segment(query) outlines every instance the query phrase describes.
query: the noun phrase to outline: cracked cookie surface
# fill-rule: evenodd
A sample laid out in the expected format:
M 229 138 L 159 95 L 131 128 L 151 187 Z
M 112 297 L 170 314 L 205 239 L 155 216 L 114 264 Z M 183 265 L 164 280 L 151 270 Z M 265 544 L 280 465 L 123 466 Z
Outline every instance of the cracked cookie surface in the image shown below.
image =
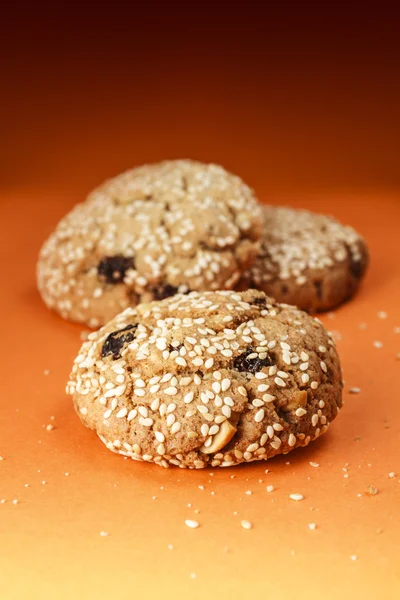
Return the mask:
M 232 291 L 192 292 L 127 309 L 98 331 L 90 334 L 75 361 L 66 392 L 72 396 L 75 408 L 83 423 L 95 431 L 110 450 L 135 459 L 156 463 L 165 467 L 171 465 L 193 468 L 225 466 L 265 459 L 307 444 L 325 432 L 342 405 L 342 383 L 340 363 L 333 340 L 318 320 L 291 306 L 279 304 L 260 291 L 250 290 L 241 293 Z
M 128 171 L 106 182 L 90 194 L 85 202 L 76 206 L 59 224 L 54 232 L 44 244 L 40 253 L 37 270 L 38 287 L 46 304 L 67 319 L 85 323 L 94 328 L 105 323 L 126 307 L 195 290 L 232 289 L 241 275 L 254 261 L 258 252 L 262 229 L 260 210 L 252 191 L 240 178 L 229 173 L 219 166 L 187 160 L 177 160 L 148 165 Z
M 240 280 L 238 289 L 257 288 L 274 297 L 279 301 L 295 305 L 302 309 L 314 312 L 332 309 L 353 296 L 358 288 L 365 274 L 368 264 L 368 252 L 366 244 L 362 237 L 352 228 L 341 224 L 331 217 L 302 210 L 268 206 L 263 208 L 264 228 L 260 253 L 256 261 Z

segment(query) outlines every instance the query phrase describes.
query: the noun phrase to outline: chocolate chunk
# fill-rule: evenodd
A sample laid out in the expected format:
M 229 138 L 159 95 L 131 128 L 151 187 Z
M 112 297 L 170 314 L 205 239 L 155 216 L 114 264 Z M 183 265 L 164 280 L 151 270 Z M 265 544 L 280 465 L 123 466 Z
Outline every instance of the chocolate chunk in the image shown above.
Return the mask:
M 128 269 L 134 268 L 134 259 L 131 257 L 125 257 L 121 255 L 116 255 L 112 256 L 105 256 L 99 263 L 97 269 L 99 277 L 105 279 L 107 283 L 114 284 L 121 283 L 123 280 Z
M 102 348 L 101 355 L 103 358 L 111 354 L 113 360 L 120 358 L 120 353 L 124 345 L 129 343 L 133 341 L 135 336 L 135 331 L 137 327 L 137 323 L 133 325 L 129 325 L 122 329 L 114 332 L 110 333 L 105 340 Z M 130 333 L 123 333 L 128 331 Z
M 168 297 L 170 297 L 178 293 L 188 294 L 192 290 L 188 289 L 185 289 L 184 286 L 176 287 L 169 284 L 166 284 L 153 289 L 153 295 L 155 300 L 162 300 Z
M 323 297 L 323 284 L 322 280 L 315 280 L 313 283 L 316 290 L 317 298 L 321 301 Z
M 350 265 L 350 269 L 352 274 L 355 279 L 360 279 L 363 275 L 364 271 L 364 267 L 362 261 L 360 260 L 357 261 L 352 258 L 351 257 Z
M 289 289 L 287 285 L 283 284 L 281 286 L 281 291 L 283 295 L 287 295 L 289 291 Z
M 272 363 L 271 359 L 269 355 L 262 359 L 259 358 L 259 354 L 257 353 L 255 348 L 249 347 L 245 352 L 238 356 L 234 360 L 233 365 L 235 369 L 241 372 L 246 372 L 255 373 L 259 371 L 264 367 L 269 367 Z
M 258 297 L 253 300 L 252 299 L 252 304 L 254 304 L 262 307 L 266 307 L 266 298 L 262 297 Z

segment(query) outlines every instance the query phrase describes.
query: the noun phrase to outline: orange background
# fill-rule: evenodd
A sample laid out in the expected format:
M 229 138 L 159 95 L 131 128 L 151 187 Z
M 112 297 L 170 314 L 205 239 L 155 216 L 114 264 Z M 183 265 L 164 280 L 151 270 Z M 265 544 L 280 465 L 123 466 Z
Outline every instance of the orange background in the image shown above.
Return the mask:
M 1 19 L 2 69 L 0 176 L 1 337 L 0 342 L 0 514 L 0 600 L 95 598 L 272 598 L 362 598 L 397 599 L 400 594 L 400 474 L 398 376 L 400 259 L 398 240 L 400 219 L 399 114 L 400 96 L 393 15 L 358 10 L 354 2 L 344 10 L 310 3 L 267 14 L 255 6 L 197 4 L 144 8 L 72 3 L 61 12 L 45 2 L 17 4 Z M 326 436 L 305 449 L 268 462 L 227 469 L 189 472 L 127 461 L 109 452 L 78 420 L 63 389 L 79 346 L 82 327 L 65 322 L 45 309 L 35 289 L 35 260 L 41 243 L 69 208 L 102 179 L 141 162 L 183 156 L 216 161 L 245 177 L 262 200 L 328 212 L 361 230 L 370 245 L 372 265 L 362 290 L 353 302 L 322 318 L 337 339 L 345 375 L 345 408 Z M 189 517 L 201 525 L 190 531 L 183 522 Z M 293 491 L 305 495 L 298 504 L 288 498 Z M 250 532 L 240 527 L 241 518 L 254 523 Z M 378 488 L 375 496 L 366 494 L 368 485 Z M 348 393 L 353 386 L 361 387 L 359 395 Z

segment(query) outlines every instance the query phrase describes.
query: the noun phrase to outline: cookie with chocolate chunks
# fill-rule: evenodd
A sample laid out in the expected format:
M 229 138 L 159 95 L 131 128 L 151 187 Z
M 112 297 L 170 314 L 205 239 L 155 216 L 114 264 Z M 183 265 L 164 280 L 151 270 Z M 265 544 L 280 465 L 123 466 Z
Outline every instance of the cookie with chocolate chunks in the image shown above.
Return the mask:
M 225 466 L 266 459 L 308 444 L 326 431 L 342 405 L 342 380 L 340 364 L 334 341 L 319 320 L 294 307 L 277 303 L 260 291 L 249 290 L 241 293 L 232 291 L 192 292 L 127 309 L 98 331 L 90 334 L 75 361 L 67 388 L 79 416 L 84 424 L 95 432 L 109 449 L 132 459 L 155 463 L 165 467 L 172 465 L 193 468 Z
M 219 166 L 187 160 L 176 160 L 140 167 L 126 172 L 106 182 L 92 192 L 84 203 L 78 205 L 63 219 L 42 247 L 37 268 L 38 287 L 46 304 L 66 319 L 84 323 L 94 328 L 102 325 L 129 306 L 196 290 L 231 289 L 236 285 L 241 275 L 254 261 L 258 252 L 262 229 L 260 208 L 251 189 L 238 177 L 231 174 Z

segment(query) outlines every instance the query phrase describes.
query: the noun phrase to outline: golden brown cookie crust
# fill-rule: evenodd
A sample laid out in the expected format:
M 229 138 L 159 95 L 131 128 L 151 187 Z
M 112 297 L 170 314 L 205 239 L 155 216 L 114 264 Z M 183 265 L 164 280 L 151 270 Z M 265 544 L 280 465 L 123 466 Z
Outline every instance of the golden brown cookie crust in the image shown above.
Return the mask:
M 367 246 L 362 237 L 352 228 L 341 224 L 331 217 L 302 210 L 268 206 L 263 208 L 264 220 L 264 230 L 260 252 L 256 261 L 240 280 L 238 288 L 243 290 L 252 287 L 262 290 L 279 301 L 294 305 L 311 312 L 326 311 L 336 307 L 353 296 L 357 290 L 365 274 L 369 260 Z
M 279 304 L 260 291 L 250 290 L 242 293 L 227 291 L 181 294 L 164 300 L 127 309 L 100 330 L 90 334 L 74 363 L 67 390 L 83 423 L 95 431 L 109 449 L 134 459 L 157 463 L 162 466 L 176 465 L 182 467 L 229 466 L 268 458 L 307 444 L 325 432 L 341 406 L 342 381 L 340 364 L 333 340 L 318 320 L 293 307 Z
M 260 210 L 252 191 L 240 178 L 229 173 L 219 166 L 187 160 L 180 160 L 139 167 L 115 177 L 93 191 L 84 203 L 76 206 L 59 224 L 42 248 L 37 269 L 38 287 L 46 304 L 67 319 L 85 323 L 92 327 L 99 327 L 126 307 L 193 290 L 232 289 L 242 273 L 253 263 L 258 252 L 262 229 Z

